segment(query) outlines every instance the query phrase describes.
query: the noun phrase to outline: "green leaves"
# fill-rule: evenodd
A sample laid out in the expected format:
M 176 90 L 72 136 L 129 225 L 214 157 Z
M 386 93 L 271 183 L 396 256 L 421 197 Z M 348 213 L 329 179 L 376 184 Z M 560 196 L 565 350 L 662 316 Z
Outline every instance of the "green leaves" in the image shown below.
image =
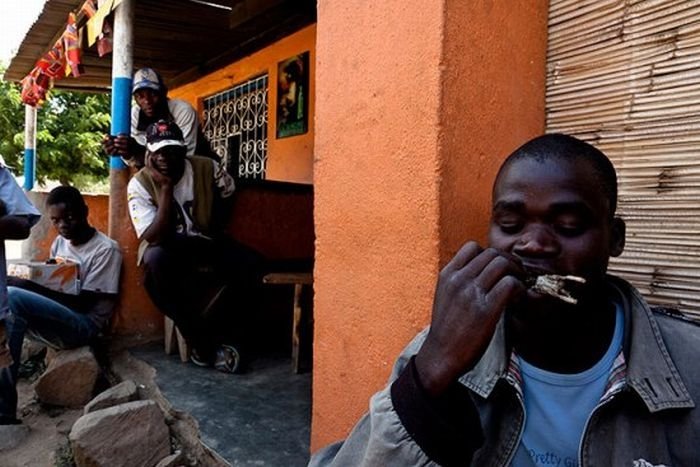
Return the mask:
M 24 107 L 21 102 L 19 90 L 18 86 L 4 81 L 0 81 L 0 153 L 4 157 L 7 164 L 16 169 L 18 168 L 18 159 L 23 155 L 24 149 L 24 139 L 23 135 L 24 121 Z M 4 73 L 4 67 L 0 67 L 0 73 Z
M 63 91 L 51 91 L 47 102 L 38 114 L 37 155 L 37 178 L 41 183 L 47 178 L 57 180 L 64 184 L 75 184 L 80 180 L 98 181 L 107 177 L 109 173 L 108 158 L 103 153 L 101 144 L 102 136 L 109 131 L 110 119 L 109 109 L 110 107 L 109 96 L 105 94 L 91 94 Z

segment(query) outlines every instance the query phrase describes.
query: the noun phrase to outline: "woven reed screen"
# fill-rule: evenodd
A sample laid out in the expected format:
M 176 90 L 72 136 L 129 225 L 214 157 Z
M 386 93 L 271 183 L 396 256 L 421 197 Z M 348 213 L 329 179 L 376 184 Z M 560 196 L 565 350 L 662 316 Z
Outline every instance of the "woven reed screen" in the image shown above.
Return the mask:
M 546 114 L 547 131 L 569 133 L 594 144 L 610 157 L 618 170 L 620 190 L 619 214 L 626 220 L 628 230 L 625 253 L 612 261 L 610 271 L 628 280 L 638 287 L 651 303 L 673 306 L 700 320 L 700 1 L 644 0 L 550 0 L 547 69 Z

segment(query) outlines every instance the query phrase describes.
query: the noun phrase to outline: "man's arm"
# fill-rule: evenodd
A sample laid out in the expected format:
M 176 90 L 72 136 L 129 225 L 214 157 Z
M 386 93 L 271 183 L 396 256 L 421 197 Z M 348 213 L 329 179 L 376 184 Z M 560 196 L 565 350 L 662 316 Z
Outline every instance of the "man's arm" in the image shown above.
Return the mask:
M 342 442 L 327 446 L 314 454 L 309 465 L 313 467 L 330 466 L 340 467 L 373 466 L 378 465 L 385 466 L 448 465 L 468 466 L 473 453 L 482 443 L 483 438 L 479 418 L 466 388 L 456 384 L 453 393 L 441 400 L 435 400 L 425 394 L 414 374 L 413 359 L 423 343 L 428 329 L 420 333 L 408 344 L 395 363 L 389 384 L 371 398 L 369 410 L 355 426 L 349 436 Z M 435 439 L 444 438 L 443 443 L 453 445 L 446 456 L 444 452 L 435 452 L 434 445 L 425 442 L 425 437 L 415 437 L 414 424 L 410 419 L 426 424 L 425 432 L 431 431 L 430 436 Z
M 436 397 L 442 395 L 462 375 L 474 367 L 488 346 L 506 306 L 525 291 L 525 286 L 518 277 L 524 277 L 524 272 L 519 262 L 512 256 L 492 248 L 483 249 L 475 242 L 468 242 L 441 271 L 435 293 L 430 331 L 415 360 L 417 375 L 428 394 Z
M 230 219 L 230 215 L 233 205 L 234 197 L 232 196 L 235 190 L 235 182 L 232 176 L 228 173 L 223 165 L 215 161 L 212 161 L 214 173 L 214 178 L 215 192 L 211 224 L 211 230 L 214 232 L 221 232 L 226 228 L 226 223 Z
M 187 148 L 187 156 L 194 156 L 197 145 L 199 122 L 196 110 L 188 102 L 176 99 L 169 101 L 169 109 L 175 122 L 182 131 L 185 144 Z
M 8 276 L 7 281 L 7 285 L 24 289 L 36 293 L 52 300 L 80 313 L 86 313 L 97 314 L 101 316 L 109 316 L 116 305 L 118 296 L 117 294 L 97 292 L 84 290 L 76 295 L 59 292 L 41 285 L 33 281 L 12 276 Z
M 8 215 L 7 210 L 7 205 L 0 198 L 0 239 L 17 240 L 28 238 L 33 223 L 31 217 L 24 215 Z
M 0 238 L 4 240 L 18 240 L 27 238 L 29 236 L 31 227 L 33 224 L 31 220 L 28 216 L 18 215 L 6 215 L 0 218 Z
M 506 306 L 524 292 L 525 286 L 518 277 L 523 277 L 523 270 L 518 260 L 507 254 L 491 248 L 483 249 L 475 242 L 468 242 L 441 271 L 436 288 L 430 329 L 422 346 L 391 388 L 392 402 L 404 427 L 420 447 L 433 460 L 443 465 L 468 465 L 473 455 L 483 442 L 478 414 L 468 392 L 458 381 L 461 376 L 471 370 L 482 357 L 492 338 Z
M 157 244 L 162 242 L 174 233 L 174 228 L 173 223 L 175 211 L 173 193 L 174 185 L 171 179 L 158 171 L 153 164 L 151 159 L 147 154 L 146 161 L 146 167 L 155 183 L 159 186 L 156 214 L 153 221 L 140 236 L 140 240 L 145 240 L 152 244 Z
M 7 285 L 27 290 L 36 293 L 52 300 L 74 310 L 79 311 L 83 309 L 80 295 L 68 294 L 56 291 L 41 285 L 33 281 L 12 276 L 7 276 Z
M 133 137 L 122 135 L 113 136 L 109 135 L 105 135 L 102 142 L 104 151 L 109 155 L 118 155 L 124 159 L 128 164 L 138 169 L 142 168 L 144 165 L 146 148 L 138 143 Z
M 116 294 L 87 291 L 83 290 L 79 295 L 79 311 L 85 313 L 89 313 L 96 316 L 105 316 L 110 317 L 118 301 L 118 295 Z
M 473 368 L 485 351 L 507 304 L 525 290 L 518 277 L 523 273 L 517 261 L 503 253 L 492 249 L 483 249 L 474 242 L 468 242 L 441 271 L 435 293 L 431 327 L 415 339 L 402 354 L 395 366 L 391 384 L 372 398 L 369 411 L 339 448 L 335 445 L 321 451 L 312 458 L 311 466 L 430 465 L 470 465 L 473 455 L 484 441 L 479 415 L 467 389 L 458 382 L 458 378 Z

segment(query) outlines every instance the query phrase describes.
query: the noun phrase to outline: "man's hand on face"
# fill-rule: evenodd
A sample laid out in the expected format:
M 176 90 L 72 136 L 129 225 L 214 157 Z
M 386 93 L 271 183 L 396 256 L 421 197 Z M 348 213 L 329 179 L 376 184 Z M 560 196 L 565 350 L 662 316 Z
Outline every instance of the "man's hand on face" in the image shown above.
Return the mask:
M 424 388 L 432 395 L 442 394 L 457 378 L 473 367 L 483 354 L 491 339 L 497 324 L 507 305 L 525 291 L 525 284 L 517 277 L 523 277 L 524 273 L 518 261 L 508 254 L 491 248 L 484 250 L 475 242 L 467 242 L 441 272 L 436 287 L 430 331 L 415 361 L 419 377 Z
M 171 177 L 164 173 L 163 169 L 159 168 L 158 167 L 155 161 L 155 158 L 153 154 L 147 151 L 145 158 L 145 166 L 152 178 L 154 182 L 163 188 L 166 187 L 172 187 L 173 181 Z

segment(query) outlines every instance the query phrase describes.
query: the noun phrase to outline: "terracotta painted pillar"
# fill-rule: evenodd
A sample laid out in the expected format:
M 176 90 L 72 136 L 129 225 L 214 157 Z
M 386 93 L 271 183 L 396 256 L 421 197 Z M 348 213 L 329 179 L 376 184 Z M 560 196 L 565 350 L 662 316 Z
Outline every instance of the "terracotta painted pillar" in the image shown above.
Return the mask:
M 321 1 L 318 5 L 316 75 L 315 204 L 316 257 L 314 283 L 315 297 L 314 376 L 313 380 L 312 451 L 345 436 L 368 406 L 369 396 L 384 386 L 396 356 L 417 332 L 429 322 L 435 280 L 440 268 L 466 239 L 485 239 L 491 184 L 500 160 L 527 138 L 543 132 L 547 1 L 388 0 L 381 2 L 347 0 L 343 2 Z
M 118 155 L 112 155 L 110 159 L 109 236 L 118 241 L 122 249 L 124 264 L 122 270 L 120 302 L 114 318 L 112 326 L 115 333 L 133 336 L 134 340 L 148 339 L 161 335 L 163 324 L 162 316 L 149 300 L 141 282 L 142 274 L 136 264 L 137 240 L 130 221 L 127 203 L 127 186 L 130 174 L 128 168 Z M 112 97 L 111 110 L 112 122 L 111 135 L 130 134 L 130 113 L 132 97 L 133 45 L 133 27 L 135 11 L 135 0 L 123 0 L 115 10 L 112 67 Z

